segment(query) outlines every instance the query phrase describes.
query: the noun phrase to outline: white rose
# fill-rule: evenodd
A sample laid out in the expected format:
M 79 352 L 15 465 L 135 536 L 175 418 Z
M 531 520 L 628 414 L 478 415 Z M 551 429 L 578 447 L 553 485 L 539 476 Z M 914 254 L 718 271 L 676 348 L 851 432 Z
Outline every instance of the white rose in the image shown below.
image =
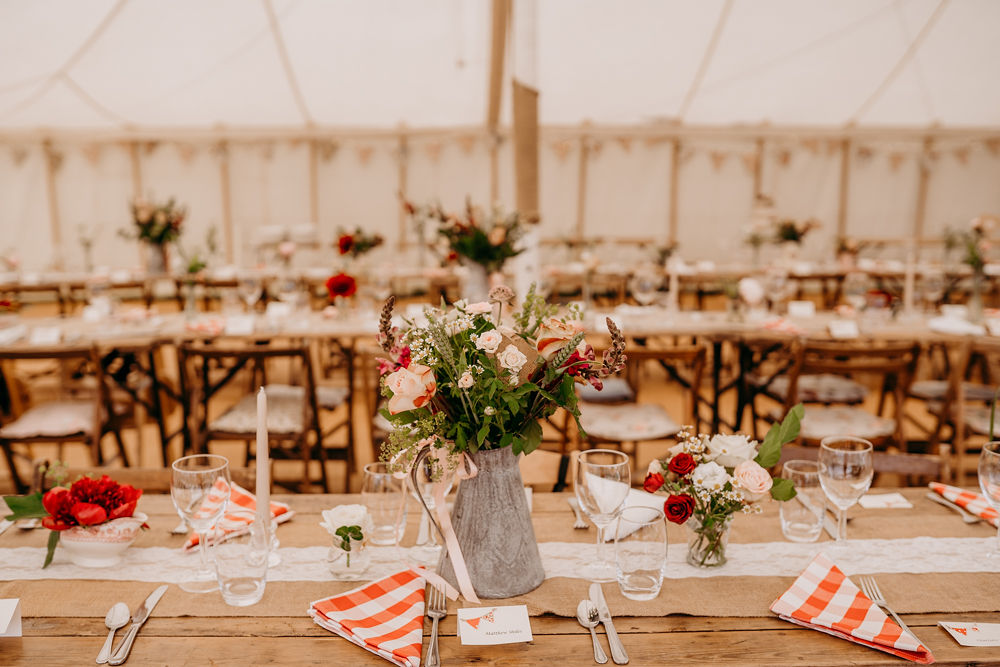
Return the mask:
M 337 529 L 343 526 L 359 526 L 366 539 L 373 529 L 373 523 L 366 507 L 360 504 L 337 505 L 331 509 L 324 510 L 322 514 L 323 520 L 320 525 L 328 531 L 331 535 L 335 535 Z
M 477 336 L 476 341 L 476 347 L 490 354 L 495 353 L 502 341 L 502 336 L 500 332 L 494 329 L 495 330 L 489 330 Z
M 714 462 L 709 462 L 698 465 L 691 474 L 691 479 L 695 486 L 706 489 L 710 491 L 719 491 L 730 480 L 730 476 L 722 466 Z
M 467 389 L 473 386 L 474 382 L 473 376 L 470 371 L 466 370 L 458 380 L 458 386 L 463 389 Z
M 722 466 L 729 468 L 733 468 L 743 462 L 756 457 L 756 442 L 744 435 L 735 434 L 733 435 L 714 435 L 708 443 L 708 457 Z
M 759 281 L 753 278 L 743 278 L 739 281 L 737 290 L 740 297 L 746 303 L 751 306 L 755 306 L 759 305 L 763 302 L 765 295 L 764 290 Z
M 504 349 L 497 357 L 499 364 L 504 368 L 509 370 L 513 373 L 518 373 L 528 360 L 524 353 L 521 352 L 515 344 L 508 344 Z
M 492 312 L 493 308 L 489 302 L 478 302 L 476 303 L 470 304 L 465 307 L 465 312 L 472 314 L 484 314 Z

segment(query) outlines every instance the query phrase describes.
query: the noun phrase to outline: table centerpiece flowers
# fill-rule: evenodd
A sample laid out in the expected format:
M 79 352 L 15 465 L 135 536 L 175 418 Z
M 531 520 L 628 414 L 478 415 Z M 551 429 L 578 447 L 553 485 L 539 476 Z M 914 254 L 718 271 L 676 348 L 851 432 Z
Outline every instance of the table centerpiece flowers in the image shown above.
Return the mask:
M 142 491 L 129 485 L 123 485 L 104 475 L 99 479 L 83 476 L 68 487 L 58 485 L 44 493 L 38 492 L 25 496 L 5 496 L 4 500 L 12 514 L 5 518 L 12 520 L 39 518 L 43 527 L 50 530 L 43 570 L 51 564 L 57 544 L 63 546 L 73 563 L 85 567 L 109 567 L 118 563 L 141 529 L 148 529 L 146 515 L 135 510 Z
M 966 229 L 947 230 L 945 234 L 945 246 L 947 253 L 957 249 L 961 252 L 960 261 L 972 269 L 972 289 L 968 304 L 968 317 L 970 321 L 977 324 L 983 322 L 983 304 L 982 295 L 985 279 L 986 256 L 991 246 L 987 236 L 993 229 L 997 220 L 991 216 L 979 216 L 971 220 Z
M 179 238 L 182 232 L 182 225 L 187 215 L 187 208 L 178 204 L 173 197 L 162 203 L 151 202 L 139 196 L 130 203 L 133 225 L 130 230 L 125 230 L 121 233 L 128 238 L 136 238 L 151 250 L 149 266 L 150 273 L 165 273 L 170 269 L 167 253 L 168 246 Z
M 354 259 L 358 258 L 383 244 L 384 240 L 382 236 L 378 234 L 368 234 L 363 231 L 361 227 L 356 227 L 352 232 L 338 227 L 336 247 L 340 256 L 349 256 Z
M 339 578 L 347 580 L 360 579 L 362 574 L 367 570 L 371 559 L 370 554 L 366 548 L 369 536 L 373 530 L 373 522 L 365 506 L 358 504 L 346 504 L 322 511 L 323 520 L 320 525 L 329 532 L 333 539 L 333 545 L 330 550 L 328 559 L 331 572 Z
M 379 341 L 390 358 L 381 361 L 383 395 L 389 400 L 382 414 L 394 425 L 382 457 L 399 473 L 430 462 L 435 478 L 457 474 L 461 481 L 450 518 L 443 502 L 445 484 L 435 485 L 435 506 L 446 547 L 438 573 L 453 585 L 457 582 L 465 597 L 503 598 L 526 593 L 541 584 L 544 576 L 516 457 L 537 450 L 543 437 L 540 421 L 562 408 L 579 420 L 575 383 L 588 383 L 600 390 L 603 379 L 622 370 L 625 363 L 623 335 L 612 320 L 607 321 L 612 344 L 599 361 L 584 337 L 578 308 L 561 313 L 530 289 L 519 311 L 508 313 L 514 292 L 500 285 L 489 292 L 489 301 L 473 303 L 457 302 L 454 307 L 428 309 L 418 321 L 410 321 L 402 331 L 391 326 L 393 299 L 387 300 L 380 323 Z M 469 579 L 462 585 L 466 567 Z
M 678 436 L 679 443 L 671 449 L 667 458 L 651 461 L 643 487 L 647 492 L 667 495 L 663 510 L 669 521 L 687 526 L 690 534 L 688 546 L 687 562 L 697 567 L 722 566 L 726 561 L 726 551 L 731 520 L 736 513 L 756 513 L 761 511 L 760 502 L 768 496 L 781 501 L 789 500 L 796 495 L 791 481 L 771 476 L 767 469 L 778 463 L 783 445 L 797 438 L 804 409 L 800 403 L 791 409 L 780 424 L 774 424 L 760 444 L 741 434 L 695 435 L 685 428 Z

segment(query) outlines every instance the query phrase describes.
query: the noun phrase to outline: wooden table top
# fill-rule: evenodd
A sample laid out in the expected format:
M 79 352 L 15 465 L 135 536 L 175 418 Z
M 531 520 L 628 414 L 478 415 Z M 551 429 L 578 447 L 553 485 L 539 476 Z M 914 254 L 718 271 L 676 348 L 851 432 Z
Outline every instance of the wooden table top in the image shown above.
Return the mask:
M 228 615 L 200 610 L 196 604 L 173 614 L 163 602 L 140 632 L 132 651 L 131 665 L 182 664 L 242 665 L 267 664 L 383 665 L 387 663 L 314 624 L 305 613 L 310 601 L 332 593 L 329 582 L 298 583 L 301 615 L 275 615 L 269 609 L 268 598 L 293 588 L 297 582 L 270 582 L 263 602 Z M 876 665 L 905 664 L 898 658 L 788 623 L 763 610 L 760 618 L 678 616 L 616 618 L 616 626 L 634 665 L 693 664 L 774 665 Z M 122 599 L 133 609 L 156 585 L 129 581 L 40 581 L 0 582 L 0 598 L 20 596 L 25 610 L 24 638 L 0 638 L 0 665 L 80 665 L 94 659 L 106 633 L 103 621 L 107 603 L 92 599 L 100 589 L 102 599 Z M 498 646 L 462 646 L 455 635 L 454 616 L 442 621 L 440 644 L 443 664 L 524 665 L 593 665 L 589 634 L 571 618 L 544 615 L 532 617 L 532 643 Z M 910 510 L 866 510 L 854 520 L 886 528 L 886 538 L 912 534 L 989 537 L 992 529 L 984 525 L 968 526 L 948 511 L 923 498 L 926 489 L 903 490 L 915 507 Z M 1000 648 L 961 648 L 936 622 L 943 619 L 988 622 L 1000 621 L 1000 597 L 993 612 L 948 614 L 903 614 L 904 619 L 943 665 L 1000 663 Z M 289 503 L 299 514 L 278 532 L 284 546 L 326 545 L 326 536 L 318 526 L 320 510 L 339 503 L 359 501 L 357 496 L 329 495 L 274 496 Z M 535 494 L 533 520 L 538 534 L 548 541 L 591 541 L 594 531 L 573 531 L 565 494 Z M 167 496 L 144 496 L 140 508 L 150 515 L 151 530 L 141 537 L 141 546 L 177 546 L 184 540 L 167 532 L 178 521 Z M 44 545 L 46 531 L 23 532 L 13 528 L 0 537 L 0 548 Z M 748 519 L 768 522 L 768 539 L 779 539 L 775 502 L 761 516 Z M 52 596 L 46 606 L 65 610 L 47 615 L 32 614 L 40 596 Z M 680 527 L 670 525 L 671 545 L 682 540 Z M 985 586 L 996 586 L 996 575 L 981 575 Z M 163 600 L 183 595 L 172 585 Z M 671 580 L 666 580 L 661 595 L 670 595 Z

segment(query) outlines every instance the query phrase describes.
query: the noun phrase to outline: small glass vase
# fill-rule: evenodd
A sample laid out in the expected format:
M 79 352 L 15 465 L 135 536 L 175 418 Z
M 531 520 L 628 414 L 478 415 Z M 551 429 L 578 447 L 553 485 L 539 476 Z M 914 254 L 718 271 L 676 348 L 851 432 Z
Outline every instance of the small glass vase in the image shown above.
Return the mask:
M 981 324 L 984 320 L 983 288 L 985 280 L 985 275 L 981 268 L 973 271 L 972 290 L 967 306 L 967 316 L 969 321 L 974 324 Z
M 328 561 L 331 573 L 339 580 L 351 581 L 362 579 L 371 562 L 371 553 L 366 547 L 366 543 L 352 543 L 350 551 L 345 551 L 337 544 L 331 546 L 328 557 Z
M 720 522 L 713 522 L 711 526 L 706 526 L 703 520 L 693 517 L 685 523 L 689 533 L 687 561 L 692 566 L 704 568 L 721 566 L 727 562 L 726 554 L 732 517 L 731 516 Z

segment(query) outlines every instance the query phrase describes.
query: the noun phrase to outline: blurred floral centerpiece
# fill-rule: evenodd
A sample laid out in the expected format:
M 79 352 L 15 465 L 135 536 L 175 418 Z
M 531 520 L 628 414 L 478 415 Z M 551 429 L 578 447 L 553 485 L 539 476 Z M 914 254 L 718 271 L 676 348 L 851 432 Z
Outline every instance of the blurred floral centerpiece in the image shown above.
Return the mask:
M 761 511 L 760 501 L 769 496 L 777 500 L 789 500 L 796 495 L 790 480 L 772 478 L 767 469 L 778 463 L 783 445 L 798 437 L 803 408 L 800 404 L 790 410 L 781 424 L 775 424 L 760 444 L 744 435 L 694 435 L 685 429 L 679 434 L 679 444 L 671 449 L 667 458 L 651 462 L 644 484 L 646 492 L 665 494 L 664 512 L 670 522 L 687 525 L 690 533 L 687 561 L 698 568 L 725 564 L 730 524 L 734 513 L 756 513 Z
M 970 267 L 973 273 L 972 291 L 969 302 L 969 320 L 979 324 L 983 318 L 982 292 L 985 275 L 986 256 L 991 247 L 991 243 L 987 238 L 996 226 L 997 218 L 990 216 L 978 216 L 970 221 L 966 229 L 950 229 L 945 232 L 945 245 L 946 251 L 951 252 L 957 250 L 961 252 L 960 261 Z
M 779 244 L 784 244 L 788 243 L 801 244 L 808 233 L 812 230 L 820 227 L 819 221 L 812 219 L 801 221 L 786 218 L 778 220 L 774 223 L 773 242 Z
M 452 519 L 475 589 L 488 597 L 507 597 L 535 589 L 544 578 L 515 457 L 538 449 L 542 439 L 541 420 L 563 408 L 579 420 L 575 384 L 584 382 L 600 389 L 604 378 L 621 370 L 625 363 L 623 335 L 611 320 L 607 321 L 612 342 L 599 361 L 584 336 L 577 309 L 560 312 L 530 289 L 519 311 L 508 312 L 515 293 L 500 285 L 489 292 L 489 301 L 474 303 L 457 302 L 451 309 L 428 309 L 419 321 L 409 322 L 402 331 L 391 326 L 392 298 L 385 304 L 378 340 L 390 358 L 381 361 L 382 391 L 388 402 L 383 414 L 394 425 L 383 457 L 397 470 L 407 470 L 429 459 L 439 475 L 459 474 L 462 479 Z M 497 548 L 509 556 L 506 567 L 496 568 L 497 558 L 482 555 Z M 450 552 L 441 571 L 446 578 L 453 576 L 449 561 L 456 556 Z M 482 536 L 482 525 L 492 526 L 488 535 Z
M 338 228 L 337 235 L 337 248 L 340 256 L 349 256 L 355 259 L 382 245 L 384 241 L 383 237 L 378 234 L 367 234 L 360 227 L 356 227 L 353 231 L 348 231 L 343 228 Z
M 178 204 L 173 197 L 162 203 L 157 203 L 138 197 L 131 202 L 130 206 L 133 222 L 132 229 L 123 231 L 123 235 L 129 238 L 136 238 L 149 246 L 152 251 L 150 259 L 150 272 L 164 272 L 170 267 L 167 258 L 167 246 L 178 239 L 182 232 L 182 225 L 187 215 L 187 208 Z

